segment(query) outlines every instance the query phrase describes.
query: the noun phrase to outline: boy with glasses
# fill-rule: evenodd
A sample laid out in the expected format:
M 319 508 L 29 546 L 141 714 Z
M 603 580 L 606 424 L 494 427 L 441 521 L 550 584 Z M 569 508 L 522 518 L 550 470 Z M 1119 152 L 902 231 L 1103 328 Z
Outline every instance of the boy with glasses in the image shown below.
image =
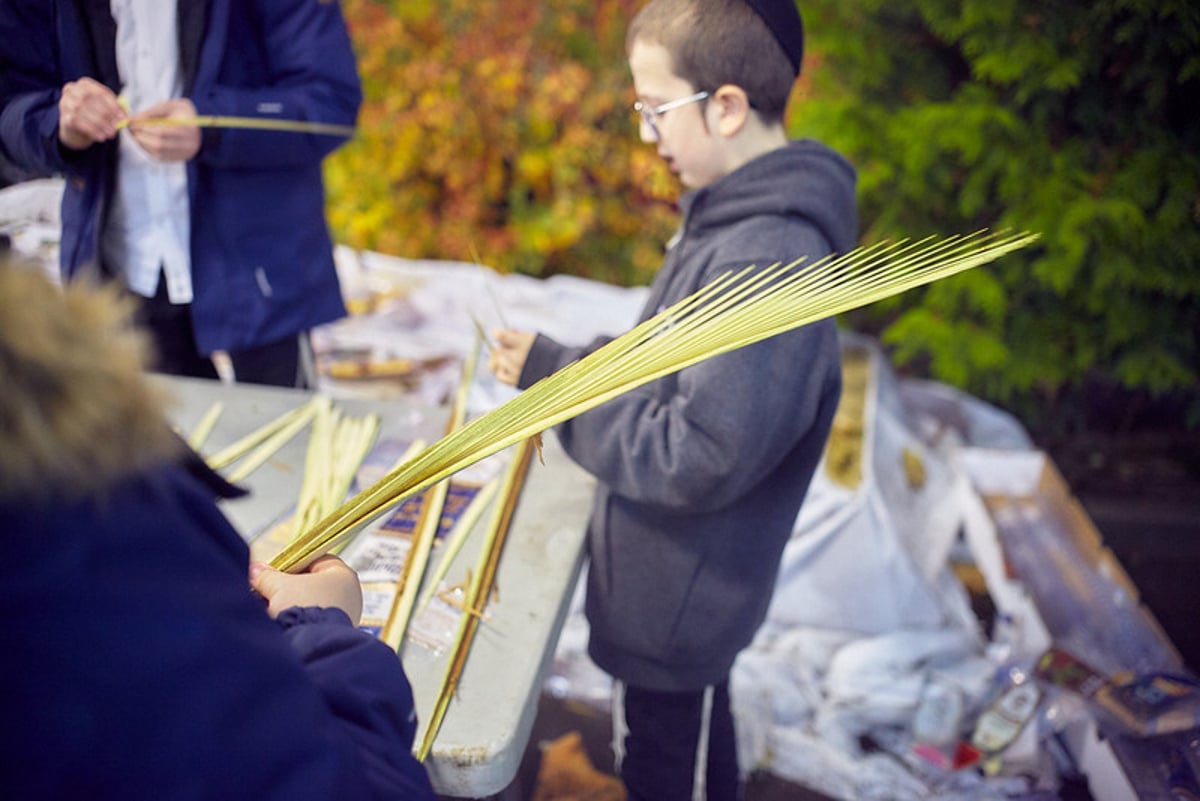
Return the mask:
M 738 799 L 741 790 L 728 686 L 731 667 L 766 615 L 782 551 L 824 447 L 840 392 L 840 362 L 835 323 L 827 320 L 706 361 L 624 395 L 557 427 L 567 454 L 599 479 L 591 522 L 586 610 L 590 626 L 589 654 L 615 680 L 613 710 L 617 767 L 633 800 Z M 688 190 L 681 198 L 682 224 L 651 287 L 642 320 L 728 272 L 806 258 L 807 264 L 854 247 L 857 236 L 854 169 L 845 159 L 815 140 L 788 141 L 782 117 L 803 58 L 803 27 L 794 0 L 652 0 L 632 20 L 627 45 L 642 139 L 654 145 Z M 603 344 L 566 348 L 541 334 L 501 330 L 489 364 L 499 379 L 523 388 Z

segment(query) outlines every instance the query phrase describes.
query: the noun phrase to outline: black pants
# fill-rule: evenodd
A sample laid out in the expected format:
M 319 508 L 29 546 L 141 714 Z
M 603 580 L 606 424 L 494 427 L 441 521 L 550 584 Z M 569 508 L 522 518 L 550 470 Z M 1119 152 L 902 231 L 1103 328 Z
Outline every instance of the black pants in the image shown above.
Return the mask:
M 624 685 L 623 711 L 614 709 L 614 720 L 623 717 L 628 732 L 624 739 L 624 755 L 620 767 L 620 775 L 628 791 L 630 801 L 692 801 L 698 760 L 705 760 L 705 798 L 709 801 L 736 801 L 742 797 L 737 760 L 736 739 L 727 682 L 714 687 L 707 736 L 707 749 L 700 749 L 705 691 L 678 693 L 660 692 Z
M 218 374 L 211 358 L 199 352 L 195 339 L 190 305 L 171 304 L 167 294 L 164 280 L 161 276 L 154 299 L 136 296 L 139 304 L 134 318 L 150 333 L 155 349 L 152 366 L 155 371 L 175 375 L 217 379 Z M 307 382 L 301 368 L 301 336 L 292 336 L 249 348 L 228 352 L 236 381 L 287 387 L 307 387 Z

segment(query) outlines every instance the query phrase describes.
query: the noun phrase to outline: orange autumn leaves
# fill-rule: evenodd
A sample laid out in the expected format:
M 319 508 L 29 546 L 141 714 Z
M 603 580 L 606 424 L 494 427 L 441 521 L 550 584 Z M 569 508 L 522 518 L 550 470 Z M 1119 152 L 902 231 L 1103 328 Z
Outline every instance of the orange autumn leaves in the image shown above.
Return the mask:
M 671 233 L 678 186 L 650 146 L 641 143 L 630 107 L 633 95 L 624 54 L 625 26 L 638 3 L 633 0 L 551 0 L 488 4 L 447 1 L 344 0 L 343 7 L 357 51 L 366 96 L 356 138 L 327 162 L 330 221 L 339 243 L 411 258 L 478 260 L 498 269 L 544 276 L 564 272 L 620 284 L 645 283 L 661 261 L 661 244 Z

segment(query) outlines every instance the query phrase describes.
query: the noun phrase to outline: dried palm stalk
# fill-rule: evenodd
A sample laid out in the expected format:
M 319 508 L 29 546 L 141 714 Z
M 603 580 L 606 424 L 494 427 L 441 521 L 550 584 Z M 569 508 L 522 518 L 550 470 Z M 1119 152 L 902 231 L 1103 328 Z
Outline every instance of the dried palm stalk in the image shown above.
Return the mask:
M 431 601 L 449 568 L 484 511 L 490 503 L 498 488 L 498 480 L 493 478 L 480 487 L 456 523 L 446 541 L 437 567 L 427 580 L 425 590 L 420 596 L 417 603 L 418 613 Z
M 435 483 L 424 498 L 414 537 L 407 555 L 392 608 L 380 638 L 399 652 L 412 614 L 416 599 L 441 520 L 449 483 L 447 474 L 444 480 Z M 477 362 L 478 348 L 474 346 L 465 365 L 447 425 L 447 436 L 460 428 L 466 417 L 468 391 L 474 377 Z
M 586 411 L 629 390 L 712 357 L 985 264 L 1036 241 L 1038 235 L 979 232 L 971 235 L 877 244 L 807 264 L 803 259 L 762 269 L 752 267 L 726 275 L 656 315 L 592 353 L 546 377 L 501 406 L 455 430 L 354 497 L 279 554 L 273 564 L 282 570 L 297 571 L 327 551 L 331 542 L 361 528 L 398 503 L 475 462 Z
M 528 439 L 521 443 L 514 454 L 505 475 L 499 504 L 496 508 L 484 543 L 481 549 L 474 580 L 470 582 L 464 600 L 464 612 L 461 617 L 452 652 L 426 731 L 416 752 L 418 760 L 423 761 L 431 749 L 462 674 L 479 621 L 492 590 L 502 550 L 534 449 L 533 439 Z
M 313 413 L 314 401 L 309 401 L 271 421 L 207 458 L 206 462 L 213 470 L 218 470 L 230 464 L 301 419 L 307 424 Z
M 197 451 L 201 448 L 214 427 L 216 422 L 223 410 L 223 404 L 219 401 L 212 404 L 187 438 L 189 447 Z
M 243 480 L 264 463 L 309 424 L 318 411 L 319 399 L 315 398 L 293 412 L 285 415 L 257 432 L 278 424 L 281 420 L 286 421 L 255 447 L 254 447 L 227 477 L 230 482 L 235 483 Z
M 378 414 L 369 414 L 362 417 L 349 416 L 335 407 L 327 397 L 316 396 L 316 408 L 306 454 L 304 477 L 292 524 L 293 538 L 305 532 L 344 502 L 350 486 L 359 467 L 378 435 L 380 422 Z
M 139 127 L 162 126 L 181 126 L 207 128 L 237 128 L 351 137 L 355 134 L 355 126 L 299 120 L 223 115 L 197 115 L 190 117 L 157 117 L 141 119 L 135 122 L 127 119 L 119 122 L 116 126 L 118 130 L 133 125 Z

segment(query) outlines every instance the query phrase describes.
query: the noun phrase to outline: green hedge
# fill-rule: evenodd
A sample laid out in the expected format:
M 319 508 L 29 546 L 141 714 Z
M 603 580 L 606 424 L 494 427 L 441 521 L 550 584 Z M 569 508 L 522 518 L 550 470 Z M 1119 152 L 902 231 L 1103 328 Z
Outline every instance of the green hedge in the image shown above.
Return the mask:
M 859 0 L 802 2 L 813 56 L 807 67 L 812 88 L 792 106 L 792 132 L 817 137 L 844 151 L 860 168 L 860 200 L 866 241 L 1001 227 L 1036 230 L 1044 236 L 1040 248 L 850 317 L 850 324 L 880 333 L 898 363 L 1019 409 L 1036 425 L 1069 398 L 1086 403 L 1087 395 L 1119 389 L 1129 395 L 1163 399 L 1192 426 L 1200 425 L 1197 369 L 1200 358 L 1200 5 L 1189 0 L 1046 3 L 1017 0 Z

